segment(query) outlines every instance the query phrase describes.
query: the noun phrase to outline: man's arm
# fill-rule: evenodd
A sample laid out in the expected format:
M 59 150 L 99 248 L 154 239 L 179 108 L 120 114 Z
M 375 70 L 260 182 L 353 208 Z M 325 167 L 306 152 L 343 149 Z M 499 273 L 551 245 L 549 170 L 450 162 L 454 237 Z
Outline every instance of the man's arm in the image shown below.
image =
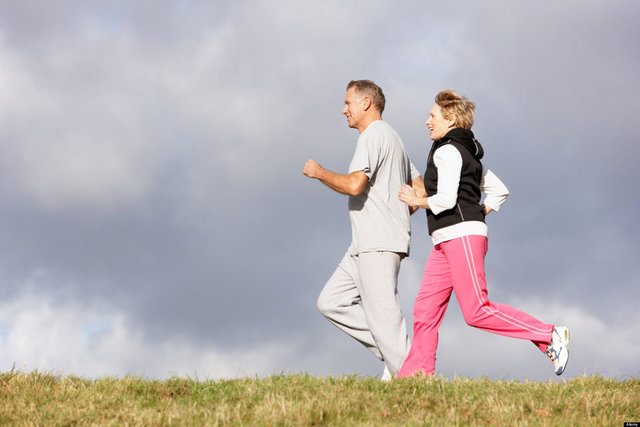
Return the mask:
M 325 168 L 310 158 L 304 166 L 303 174 L 310 178 L 317 179 L 330 188 L 342 194 L 356 196 L 362 193 L 368 181 L 368 178 L 364 171 L 356 171 L 349 174 L 337 174 Z

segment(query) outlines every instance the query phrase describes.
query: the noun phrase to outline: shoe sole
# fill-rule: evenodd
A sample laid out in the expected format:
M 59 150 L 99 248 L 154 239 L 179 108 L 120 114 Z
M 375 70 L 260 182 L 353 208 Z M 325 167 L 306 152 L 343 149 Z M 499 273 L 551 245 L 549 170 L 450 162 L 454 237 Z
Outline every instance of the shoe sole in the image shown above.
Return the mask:
M 569 330 L 566 326 L 560 331 L 563 332 L 564 338 L 563 336 L 564 343 L 566 347 L 567 357 L 567 361 L 560 372 L 556 371 L 556 375 L 561 375 L 564 371 L 565 370 L 568 363 L 569 353 L 568 346 L 570 339 L 570 335 Z

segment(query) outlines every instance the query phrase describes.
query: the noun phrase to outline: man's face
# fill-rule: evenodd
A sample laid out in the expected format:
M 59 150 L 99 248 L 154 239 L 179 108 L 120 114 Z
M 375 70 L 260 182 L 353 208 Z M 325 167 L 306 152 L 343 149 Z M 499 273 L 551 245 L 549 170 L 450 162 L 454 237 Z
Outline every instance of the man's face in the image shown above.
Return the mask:
M 442 112 L 441 107 L 436 103 L 432 108 L 430 112 L 429 117 L 426 124 L 430 131 L 430 136 L 431 140 L 436 140 L 444 137 L 453 126 L 456 120 L 446 119 L 442 116 Z
M 348 120 L 349 127 L 359 129 L 359 124 L 362 118 L 364 112 L 363 103 L 363 97 L 355 93 L 355 87 L 350 87 L 346 94 L 345 101 L 345 105 L 341 113 L 346 116 Z

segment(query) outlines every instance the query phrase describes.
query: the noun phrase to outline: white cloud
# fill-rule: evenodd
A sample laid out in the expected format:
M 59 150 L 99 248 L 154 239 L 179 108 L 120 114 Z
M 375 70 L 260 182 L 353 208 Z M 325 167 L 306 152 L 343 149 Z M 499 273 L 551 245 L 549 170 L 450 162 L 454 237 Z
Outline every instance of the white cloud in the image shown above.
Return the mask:
M 214 343 L 194 342 L 171 336 L 157 342 L 146 341 L 143 329 L 129 322 L 127 315 L 116 308 L 70 300 L 60 301 L 41 295 L 29 293 L 12 300 L 0 302 L 0 370 L 10 370 L 14 364 L 17 369 L 29 371 L 37 369 L 54 373 L 71 374 L 89 377 L 135 375 L 154 378 L 166 378 L 173 375 L 215 379 L 257 375 L 266 375 L 279 372 L 278 363 L 292 350 L 280 344 L 268 344 L 253 348 L 241 348 L 234 350 L 218 348 Z
M 313 317 L 323 333 L 319 335 L 309 335 L 292 330 L 286 341 L 253 344 L 245 342 L 232 348 L 219 346 L 215 343 L 187 339 L 175 334 L 153 340 L 146 338 L 144 325 L 133 324 L 127 314 L 111 303 L 95 300 L 85 301 L 38 292 L 43 283 L 52 280 L 47 274 L 37 273 L 23 286 L 25 292 L 0 302 L 0 369 L 8 370 L 15 364 L 16 368 L 26 370 L 38 369 L 52 372 L 90 377 L 136 375 L 154 378 L 164 378 L 173 375 L 215 379 L 302 371 L 323 375 L 338 375 L 351 372 L 376 376 L 382 365 L 363 348 L 327 322 L 310 306 L 307 315 Z M 465 324 L 454 295 L 441 328 L 436 372 L 451 377 L 456 375 L 472 377 L 485 376 L 494 379 L 562 380 L 578 376 L 597 374 L 621 378 L 640 375 L 636 362 L 640 359 L 640 346 L 636 338 L 640 333 L 640 317 L 622 313 L 609 323 L 581 307 L 527 297 L 517 298 L 502 301 L 548 322 L 569 326 L 571 331 L 571 356 L 568 368 L 563 377 L 555 377 L 547 358 L 528 342 L 502 337 L 472 328 Z M 409 330 L 412 326 L 411 309 L 422 271 L 422 260 L 411 258 L 403 261 L 400 280 L 400 291 Z

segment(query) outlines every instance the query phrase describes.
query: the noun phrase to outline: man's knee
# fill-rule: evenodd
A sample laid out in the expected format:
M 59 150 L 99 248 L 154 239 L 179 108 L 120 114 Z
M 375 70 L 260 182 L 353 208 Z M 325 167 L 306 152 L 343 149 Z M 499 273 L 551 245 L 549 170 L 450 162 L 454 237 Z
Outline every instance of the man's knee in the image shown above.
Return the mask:
M 326 317 L 330 317 L 334 313 L 336 308 L 334 303 L 332 303 L 331 299 L 326 296 L 322 291 L 317 299 L 316 305 L 318 310 L 322 315 Z

